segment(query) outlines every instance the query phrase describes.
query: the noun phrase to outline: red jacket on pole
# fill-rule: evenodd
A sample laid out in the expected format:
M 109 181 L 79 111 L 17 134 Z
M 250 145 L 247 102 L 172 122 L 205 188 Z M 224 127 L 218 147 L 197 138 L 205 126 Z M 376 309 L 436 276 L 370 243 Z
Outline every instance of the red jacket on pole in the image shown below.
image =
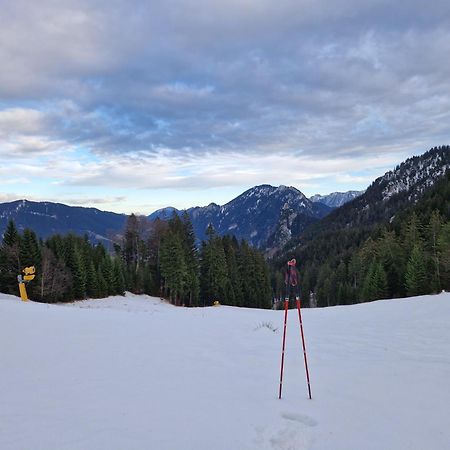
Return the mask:
M 287 296 L 289 296 L 292 288 L 296 288 L 293 290 L 298 291 L 298 273 L 296 267 L 296 262 L 295 258 L 294 258 L 289 261 L 288 262 L 288 267 L 285 274 L 285 282 L 287 290 Z

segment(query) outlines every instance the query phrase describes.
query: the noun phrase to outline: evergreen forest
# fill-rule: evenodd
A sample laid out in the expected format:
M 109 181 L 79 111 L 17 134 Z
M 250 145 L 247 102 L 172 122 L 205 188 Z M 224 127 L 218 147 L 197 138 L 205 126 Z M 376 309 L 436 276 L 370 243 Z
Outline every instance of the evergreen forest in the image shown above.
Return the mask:
M 211 225 L 207 231 L 207 239 L 199 246 L 196 241 L 191 222 L 187 214 L 180 217 L 175 213 L 171 220 L 150 222 L 146 217 L 133 215 L 128 217 L 125 229 L 120 239 L 116 239 L 112 249 L 108 252 L 103 244 L 91 244 L 88 238 L 69 234 L 64 236 L 55 235 L 44 241 L 38 238 L 34 230 L 26 229 L 20 234 L 13 221 L 9 222 L 0 247 L 0 292 L 18 295 L 17 277 L 25 267 L 35 265 L 37 274 L 35 279 L 27 285 L 28 296 L 33 300 L 47 303 L 105 297 L 111 295 L 122 295 L 127 291 L 139 294 L 147 294 L 168 299 L 175 305 L 194 306 L 211 306 L 215 301 L 228 305 L 264 308 L 271 306 L 271 292 L 269 268 L 261 253 L 248 245 L 245 241 L 238 242 L 234 237 L 217 235 Z
M 186 212 L 180 216 L 175 212 L 169 221 L 157 219 L 151 222 L 145 216 L 129 215 L 122 233 L 112 238 L 107 249 L 102 243 L 92 244 L 86 236 L 56 234 L 45 240 L 39 239 L 33 230 L 25 229 L 19 232 L 13 221 L 9 222 L 0 245 L 0 292 L 18 295 L 17 277 L 25 267 L 34 265 L 38 276 L 26 286 L 31 299 L 42 302 L 54 302 L 106 297 L 110 295 L 123 295 L 125 291 L 160 296 L 179 306 L 210 306 L 216 301 L 228 305 L 262 308 L 271 307 L 272 299 L 281 300 L 285 294 L 284 274 L 286 262 L 293 257 L 297 258 L 302 299 L 304 306 L 334 306 L 376 300 L 450 291 L 450 170 L 444 176 L 435 176 L 436 182 L 428 184 L 424 190 L 404 191 L 385 199 L 382 191 L 391 178 L 385 177 L 370 186 L 364 195 L 345 205 L 297 234 L 276 257 L 267 263 L 260 251 L 232 236 L 219 236 L 210 224 L 206 231 L 206 239 L 200 243 L 196 238 L 191 220 Z M 402 164 L 397 171 L 403 180 L 413 179 L 417 167 L 425 161 L 424 157 L 440 158 L 441 163 L 434 168 L 427 166 L 427 172 L 450 165 L 450 147 L 439 147 L 431 150 L 421 157 Z
M 448 173 L 433 186 L 426 191 L 421 199 L 398 211 L 389 220 L 336 229 L 324 229 L 322 224 L 308 230 L 295 248 L 286 251 L 273 262 L 273 272 L 272 283 L 277 296 L 281 297 L 284 291 L 283 264 L 288 259 L 296 256 L 300 277 L 300 284 L 305 305 L 316 306 L 329 306 L 350 304 L 386 298 L 393 298 L 435 293 L 450 289 L 450 173 Z

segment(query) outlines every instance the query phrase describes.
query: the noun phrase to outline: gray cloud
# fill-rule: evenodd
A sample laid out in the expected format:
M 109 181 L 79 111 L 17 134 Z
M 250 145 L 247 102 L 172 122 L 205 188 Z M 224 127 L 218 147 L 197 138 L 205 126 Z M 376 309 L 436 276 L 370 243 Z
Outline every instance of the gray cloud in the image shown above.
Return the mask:
M 116 197 L 111 197 L 97 198 L 99 197 L 91 198 L 87 197 L 75 198 L 70 198 L 64 199 L 64 202 L 70 205 L 79 205 L 83 206 L 90 205 L 95 205 L 110 204 L 122 202 L 127 198 L 123 196 L 118 196 Z
M 28 194 L 26 197 L 27 200 L 40 202 L 44 201 L 63 202 L 66 204 L 76 206 L 80 205 L 83 206 L 94 206 L 99 205 L 112 204 L 122 202 L 127 198 L 122 196 L 99 198 L 100 197 L 92 198 L 88 197 L 72 198 L 74 197 L 62 198 L 57 196 L 53 198 L 44 197 Z M 23 195 L 14 193 L 0 193 L 0 203 L 6 202 L 10 202 L 23 199 Z
M 379 151 L 412 152 L 449 141 L 450 133 L 450 23 L 448 2 L 412 0 L 408 2 L 337 0 L 332 2 L 305 0 L 257 1 L 172 0 L 132 3 L 121 1 L 49 1 L 4 0 L 0 26 L 0 100 L 8 122 L 3 129 L 0 115 L 0 146 L 9 151 L 51 151 L 56 148 L 87 148 L 102 158 L 108 154 L 156 154 L 167 148 L 174 157 L 189 159 L 192 155 L 235 152 L 262 154 L 295 152 L 332 158 L 352 155 L 361 157 Z M 11 122 L 14 109 L 17 121 Z

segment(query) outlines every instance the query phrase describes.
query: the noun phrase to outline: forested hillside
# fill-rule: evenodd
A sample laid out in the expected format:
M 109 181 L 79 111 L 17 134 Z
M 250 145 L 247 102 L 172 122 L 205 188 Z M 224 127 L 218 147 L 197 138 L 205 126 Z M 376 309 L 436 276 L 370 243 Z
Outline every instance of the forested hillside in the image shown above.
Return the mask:
M 96 245 L 89 242 L 88 236 L 80 237 L 73 234 L 53 236 L 44 241 L 38 239 L 35 232 L 29 228 L 19 233 L 13 221 L 9 222 L 0 247 L 0 292 L 18 294 L 17 277 L 26 266 L 34 265 L 37 270 L 36 279 L 29 283 L 27 288 L 30 299 L 42 302 L 69 301 L 88 298 L 99 298 L 116 294 L 122 295 L 126 290 L 139 294 L 143 293 L 165 297 L 176 305 L 197 306 L 211 305 L 216 300 L 223 304 L 254 307 L 270 307 L 271 294 L 268 267 L 261 253 L 251 247 L 244 241 L 238 242 L 235 238 L 217 236 L 210 226 L 207 239 L 197 250 L 192 225 L 187 215 L 180 218 L 175 214 L 169 222 L 157 221 L 150 223 L 146 218 L 132 215 L 128 218 L 122 240 L 114 244 L 114 254 L 109 254 L 101 243 Z
M 450 290 L 450 171 L 424 191 L 420 200 L 402 203 L 407 207 L 397 209 L 394 215 L 392 210 L 391 220 L 358 222 L 358 226 L 350 226 L 333 229 L 310 230 L 314 235 L 301 244 L 293 251 L 279 258 L 276 264 L 281 269 L 284 259 L 292 254 L 298 257 L 303 297 L 314 305 L 323 306 L 346 304 L 383 298 L 410 296 L 438 292 L 443 289 Z M 284 289 L 280 269 L 273 281 L 276 291 L 280 295 Z M 401 199 L 392 197 L 392 202 L 404 201 L 404 197 L 408 195 L 408 191 L 399 193 Z M 338 217 L 344 217 L 342 211 Z M 331 220 L 327 217 L 323 222 Z
M 335 210 L 292 240 L 289 244 L 290 250 L 300 243 L 308 242 L 324 233 L 346 229 L 357 228 L 363 232 L 365 228 L 371 228 L 375 225 L 383 223 L 390 220 L 403 209 L 420 200 L 426 191 L 433 187 L 436 182 L 441 179 L 450 168 L 450 146 L 441 146 L 432 149 L 419 156 L 412 157 L 400 164 L 395 169 L 376 179 L 363 194 Z

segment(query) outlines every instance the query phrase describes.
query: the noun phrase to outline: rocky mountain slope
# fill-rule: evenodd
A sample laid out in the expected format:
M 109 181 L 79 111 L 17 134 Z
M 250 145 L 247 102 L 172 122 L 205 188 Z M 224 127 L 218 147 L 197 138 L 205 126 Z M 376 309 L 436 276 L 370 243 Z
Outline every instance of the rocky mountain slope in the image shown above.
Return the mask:
M 306 226 L 322 218 L 332 210 L 324 204 L 311 202 L 304 194 L 294 187 L 280 186 L 260 185 L 246 191 L 228 203 L 222 206 L 212 203 L 205 207 L 196 207 L 187 209 L 188 214 L 192 221 L 197 238 L 201 240 L 206 238 L 205 231 L 210 223 L 219 235 L 231 234 L 240 239 L 245 239 L 254 246 L 262 248 L 283 246 L 290 238 L 292 233 L 296 234 L 303 230 Z M 156 212 L 149 218 L 165 218 L 168 209 L 173 213 L 173 209 L 167 208 Z
M 421 155 L 410 158 L 399 165 L 393 170 L 376 179 L 364 193 L 339 208 L 334 210 L 322 220 L 312 226 L 304 233 L 294 236 L 283 252 L 289 252 L 300 245 L 309 242 L 314 239 L 322 239 L 323 235 L 350 229 L 366 230 L 377 224 L 387 221 L 392 221 L 399 212 L 414 204 L 450 170 L 450 146 L 441 146 L 432 149 Z
M 356 191 L 352 190 L 347 192 L 334 192 L 327 195 L 323 195 L 317 194 L 309 198 L 313 202 L 319 202 L 324 204 L 332 208 L 337 208 L 341 206 L 359 196 L 363 194 L 366 191 Z

